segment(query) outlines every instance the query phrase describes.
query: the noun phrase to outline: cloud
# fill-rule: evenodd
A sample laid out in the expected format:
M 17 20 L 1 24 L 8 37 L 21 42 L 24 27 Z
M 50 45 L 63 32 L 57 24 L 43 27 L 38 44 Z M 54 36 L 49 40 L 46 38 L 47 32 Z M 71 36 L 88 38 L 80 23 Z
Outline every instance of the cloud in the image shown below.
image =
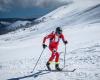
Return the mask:
M 12 1 L 10 0 L 0 0 L 0 11 L 8 11 L 10 8 L 9 4 L 10 6 L 12 3 Z
M 100 2 L 100 0 L 0 0 L 0 11 L 8 11 L 17 7 L 20 8 L 18 7 L 23 8 L 36 7 L 52 7 L 57 8 L 59 6 L 70 3 L 71 2 L 83 2 L 81 1 L 85 2 L 89 1 L 94 3 L 99 2 Z
M 0 0 L 0 11 L 4 11 L 9 10 L 15 7 L 25 8 L 32 7 L 55 7 L 60 6 L 66 4 L 70 1 L 72 0 Z

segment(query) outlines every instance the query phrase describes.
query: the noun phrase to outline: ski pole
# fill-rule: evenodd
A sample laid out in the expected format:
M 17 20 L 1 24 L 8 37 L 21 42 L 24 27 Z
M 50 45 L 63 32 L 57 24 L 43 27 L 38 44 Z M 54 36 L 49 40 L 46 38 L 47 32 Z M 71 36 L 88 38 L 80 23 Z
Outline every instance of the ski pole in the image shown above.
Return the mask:
M 66 46 L 65 44 L 65 48 L 64 59 L 64 68 L 66 63 L 66 62 L 65 58 L 66 60 Z
M 41 57 L 44 51 L 44 49 L 43 49 L 35 65 L 32 72 L 30 73 L 33 73 Z

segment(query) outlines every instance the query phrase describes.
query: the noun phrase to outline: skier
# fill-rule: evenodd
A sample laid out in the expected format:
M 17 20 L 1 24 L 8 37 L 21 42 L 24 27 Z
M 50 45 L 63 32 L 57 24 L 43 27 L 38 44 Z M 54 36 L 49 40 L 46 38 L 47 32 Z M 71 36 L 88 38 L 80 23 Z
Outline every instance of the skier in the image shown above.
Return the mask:
M 56 30 L 51 33 L 45 37 L 44 36 L 43 43 L 43 48 L 45 49 L 47 46 L 45 43 L 48 38 L 50 40 L 49 44 L 49 48 L 52 53 L 51 58 L 50 56 L 48 63 L 47 61 L 46 65 L 49 71 L 50 70 L 51 71 L 50 65 L 55 57 L 55 69 L 59 71 L 63 70 L 60 68 L 59 67 L 59 52 L 57 51 L 58 49 L 58 47 L 60 39 L 62 39 L 63 43 L 64 41 L 65 46 L 68 42 L 69 41 L 65 40 L 63 33 L 62 35 L 62 31 L 61 27 L 57 27 Z

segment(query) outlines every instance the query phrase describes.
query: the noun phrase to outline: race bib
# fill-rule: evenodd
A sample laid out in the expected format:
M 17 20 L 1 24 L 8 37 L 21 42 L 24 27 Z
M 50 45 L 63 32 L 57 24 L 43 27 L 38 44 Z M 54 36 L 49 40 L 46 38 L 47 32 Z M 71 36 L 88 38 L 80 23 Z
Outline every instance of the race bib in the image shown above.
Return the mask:
M 59 36 L 55 35 L 55 42 L 58 42 L 59 40 Z

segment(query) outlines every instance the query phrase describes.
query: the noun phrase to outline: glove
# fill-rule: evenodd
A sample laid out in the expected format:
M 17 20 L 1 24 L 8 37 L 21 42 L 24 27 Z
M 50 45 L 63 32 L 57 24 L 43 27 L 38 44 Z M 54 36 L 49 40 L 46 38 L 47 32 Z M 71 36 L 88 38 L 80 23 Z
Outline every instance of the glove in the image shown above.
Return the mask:
M 44 44 L 42 45 L 44 49 L 48 46 Z
M 66 41 L 64 41 L 65 46 L 68 42 Z

